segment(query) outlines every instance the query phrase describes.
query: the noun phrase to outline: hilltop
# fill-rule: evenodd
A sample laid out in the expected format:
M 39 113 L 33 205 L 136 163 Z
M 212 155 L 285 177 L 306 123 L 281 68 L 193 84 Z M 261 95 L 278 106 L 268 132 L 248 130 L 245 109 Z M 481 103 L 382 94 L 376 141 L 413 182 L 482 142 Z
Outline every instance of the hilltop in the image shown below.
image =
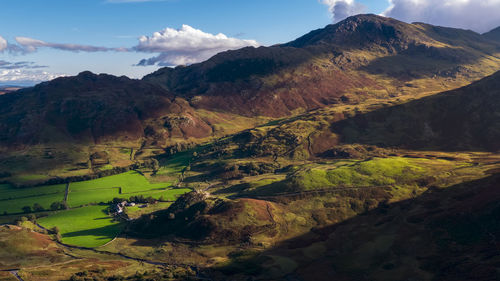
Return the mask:
M 353 103 L 372 97 L 387 97 L 426 91 L 439 91 L 457 86 L 492 73 L 498 69 L 498 45 L 471 31 L 440 27 L 420 23 L 409 24 L 392 19 L 373 15 L 358 15 L 310 33 L 289 43 L 269 47 L 249 48 L 221 53 L 205 62 L 185 67 L 165 68 L 144 77 L 145 81 L 152 82 L 188 99 L 194 107 L 212 110 L 220 110 L 248 116 L 260 115 L 278 117 L 334 104 Z

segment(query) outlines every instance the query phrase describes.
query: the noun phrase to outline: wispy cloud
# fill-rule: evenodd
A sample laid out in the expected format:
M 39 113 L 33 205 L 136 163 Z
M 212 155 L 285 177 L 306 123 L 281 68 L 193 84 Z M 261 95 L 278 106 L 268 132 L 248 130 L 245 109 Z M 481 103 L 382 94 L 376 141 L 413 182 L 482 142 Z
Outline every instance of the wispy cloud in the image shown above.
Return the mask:
M 67 51 L 80 52 L 80 51 L 85 52 L 104 52 L 111 51 L 122 52 L 126 52 L 129 50 L 126 48 L 112 48 L 96 46 L 86 45 L 73 44 L 51 43 L 40 40 L 35 39 L 26 37 L 16 37 L 15 39 L 25 52 L 31 53 L 36 51 L 40 48 L 50 48 Z
M 254 40 L 246 40 L 228 37 L 221 33 L 214 35 L 192 27 L 188 25 L 183 25 L 181 29 L 166 28 L 166 29 L 155 33 L 151 36 L 143 36 L 139 38 L 139 44 L 133 49 L 139 52 L 156 53 L 160 54 L 151 58 L 141 60 L 137 65 L 156 65 L 169 66 L 185 64 L 190 64 L 203 61 L 220 52 L 224 51 L 237 49 L 248 46 L 258 47 L 259 43 Z
M 131 48 L 114 48 L 99 46 L 62 43 L 54 43 L 27 37 L 16 37 L 15 39 L 17 44 L 10 44 L 2 37 L 0 37 L 0 51 L 8 51 L 15 54 L 23 54 L 36 52 L 42 48 L 49 48 L 66 51 L 79 52 L 128 52 L 151 53 L 156 55 L 150 58 L 143 59 L 136 64 L 140 66 L 156 65 L 163 66 L 173 66 L 200 62 L 205 60 L 220 52 L 237 49 L 249 46 L 258 47 L 259 43 L 254 40 L 247 40 L 227 36 L 221 33 L 217 34 L 211 34 L 184 24 L 180 29 L 167 28 L 159 32 L 155 32 L 150 36 L 141 36 L 137 45 Z
M 34 62 L 23 61 L 17 62 L 9 62 L 2 60 L 0 60 L 0 69 L 34 69 L 45 68 L 48 66 L 38 65 Z

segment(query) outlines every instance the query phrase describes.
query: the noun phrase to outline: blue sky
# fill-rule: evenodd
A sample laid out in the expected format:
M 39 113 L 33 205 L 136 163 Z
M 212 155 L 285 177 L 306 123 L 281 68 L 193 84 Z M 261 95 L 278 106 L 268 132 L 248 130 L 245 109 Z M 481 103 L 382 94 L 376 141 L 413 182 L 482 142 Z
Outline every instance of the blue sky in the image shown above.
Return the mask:
M 247 46 L 270 45 L 289 41 L 314 29 L 321 28 L 345 16 L 361 12 L 381 14 L 391 6 L 388 0 L 205 0 L 55 0 L 2 0 L 0 4 L 0 15 L 3 23 L 0 27 L 0 82 L 14 79 L 21 80 L 47 80 L 57 74 L 73 75 L 86 69 L 99 73 L 103 72 L 139 78 L 165 65 L 187 64 L 203 60 L 219 51 Z M 408 0 L 391 0 L 395 11 L 404 11 L 390 16 L 400 16 L 404 20 L 420 20 L 425 11 L 419 16 L 408 15 L 408 5 L 416 1 Z M 495 3 L 488 9 L 500 7 L 500 0 L 485 0 Z M 464 0 L 447 0 L 463 4 Z M 7 42 L 2 50 L 2 38 Z M 95 51 L 90 51 L 95 47 L 105 47 Z M 226 37 L 216 36 L 222 32 Z M 434 8 L 421 6 L 427 9 Z

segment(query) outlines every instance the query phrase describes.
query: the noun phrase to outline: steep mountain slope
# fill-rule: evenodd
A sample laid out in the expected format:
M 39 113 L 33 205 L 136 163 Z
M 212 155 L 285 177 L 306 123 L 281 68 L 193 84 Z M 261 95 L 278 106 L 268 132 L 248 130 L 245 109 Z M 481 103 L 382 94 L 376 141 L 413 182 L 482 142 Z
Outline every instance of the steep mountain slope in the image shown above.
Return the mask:
M 394 107 L 385 108 L 364 114 L 332 124 L 332 128 L 334 132 L 341 135 L 341 142 L 370 144 L 385 147 L 391 146 L 418 149 L 457 151 L 463 150 L 500 151 L 500 88 L 500 71 L 493 75 L 465 87 L 455 90 L 424 98 Z
M 315 31 L 287 44 L 257 48 L 246 48 L 219 54 L 205 62 L 186 67 L 165 68 L 143 78 L 189 99 L 196 108 L 216 109 L 246 115 L 264 115 L 277 117 L 290 114 L 297 110 L 302 111 L 339 103 L 352 103 L 371 97 L 391 96 L 426 91 L 433 91 L 452 88 L 496 71 L 500 65 L 498 45 L 471 31 L 431 26 L 426 24 L 407 24 L 393 19 L 370 15 L 359 15 Z

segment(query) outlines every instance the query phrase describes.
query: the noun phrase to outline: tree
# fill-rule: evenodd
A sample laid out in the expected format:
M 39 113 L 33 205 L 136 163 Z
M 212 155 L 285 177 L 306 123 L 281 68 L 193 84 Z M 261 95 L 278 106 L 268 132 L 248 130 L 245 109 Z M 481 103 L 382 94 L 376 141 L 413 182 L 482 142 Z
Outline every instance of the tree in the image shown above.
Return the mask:
M 59 234 L 60 233 L 60 229 L 56 226 L 55 226 L 49 230 L 54 234 Z
M 24 213 L 31 213 L 32 211 L 31 207 L 29 206 L 24 206 L 22 209 Z
M 158 160 L 153 158 L 152 161 L 152 165 L 153 173 L 155 174 L 159 171 L 160 167 L 159 161 Z
M 54 202 L 50 205 L 50 209 L 54 211 L 58 210 L 62 210 L 69 209 L 69 207 L 66 202 Z
M 33 207 L 33 211 L 38 212 L 44 211 L 45 209 L 38 203 L 34 203 Z

